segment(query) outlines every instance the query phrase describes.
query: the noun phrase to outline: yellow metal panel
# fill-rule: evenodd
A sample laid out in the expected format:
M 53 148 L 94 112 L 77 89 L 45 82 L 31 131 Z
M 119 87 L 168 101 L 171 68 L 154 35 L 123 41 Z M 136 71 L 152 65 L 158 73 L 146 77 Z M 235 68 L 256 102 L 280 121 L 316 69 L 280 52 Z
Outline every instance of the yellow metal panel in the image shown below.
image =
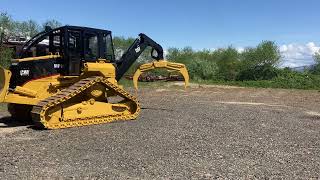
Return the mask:
M 59 55 L 47 55 L 47 56 L 31 57 L 27 58 L 17 59 L 12 60 L 12 62 L 21 62 L 32 61 L 43 60 L 56 59 L 62 57 Z
M 102 61 L 99 62 L 87 63 L 84 64 L 84 69 L 85 73 L 92 72 L 98 72 L 102 74 L 103 76 L 108 78 L 109 77 L 114 78 L 115 76 L 115 69 L 114 65 L 110 63 L 106 63 Z
M 14 91 L 14 93 L 16 93 L 26 96 L 32 97 L 32 98 L 36 97 L 37 93 L 36 91 L 29 89 L 18 86 L 17 86 Z
M 10 93 L 9 93 L 4 100 L 5 103 L 22 104 L 30 105 L 34 105 L 38 104 L 38 102 L 42 99 L 33 98 L 25 96 L 22 96 L 18 94 Z
M 11 72 L 8 70 L 7 70 L 0 66 L 0 102 L 3 102 L 5 100 L 6 96 L 8 93 L 9 83 L 11 76 Z
M 20 87 L 20 86 L 15 87 L 17 88 L 12 92 L 8 93 L 7 94 L 3 100 L 3 102 L 9 103 L 22 104 L 31 105 L 35 105 L 41 100 L 49 97 L 56 93 L 58 89 L 50 84 L 52 83 L 59 84 L 58 77 L 61 77 L 58 75 L 54 75 L 56 76 L 47 77 L 40 79 L 30 81 Z
M 36 92 L 36 97 L 40 99 L 43 99 L 48 97 L 56 93 L 57 89 L 59 88 L 58 84 L 63 83 L 57 79 L 61 76 L 59 75 L 53 75 L 55 76 L 51 76 L 43 78 L 30 81 L 23 85 L 22 87 L 31 91 Z M 56 87 L 54 86 L 53 85 L 53 84 L 57 86 Z

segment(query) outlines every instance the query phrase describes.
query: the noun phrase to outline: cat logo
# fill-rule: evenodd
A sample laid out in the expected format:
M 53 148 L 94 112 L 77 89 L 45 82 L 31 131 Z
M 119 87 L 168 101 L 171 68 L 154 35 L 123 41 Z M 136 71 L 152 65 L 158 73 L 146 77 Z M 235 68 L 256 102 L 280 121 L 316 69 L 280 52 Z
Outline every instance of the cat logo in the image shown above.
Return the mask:
M 20 76 L 29 76 L 30 72 L 30 70 L 20 70 Z
M 136 53 L 139 53 L 141 50 L 140 46 L 138 46 L 135 50 Z

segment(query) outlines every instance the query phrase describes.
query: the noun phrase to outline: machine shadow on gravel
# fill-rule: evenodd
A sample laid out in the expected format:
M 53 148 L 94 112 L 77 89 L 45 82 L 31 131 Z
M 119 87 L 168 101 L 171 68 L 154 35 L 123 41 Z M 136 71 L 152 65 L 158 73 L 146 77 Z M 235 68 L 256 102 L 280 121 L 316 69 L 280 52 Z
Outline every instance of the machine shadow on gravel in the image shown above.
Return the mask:
M 33 126 L 35 125 L 30 121 L 24 121 L 20 119 L 14 118 L 13 118 L 10 116 L 4 116 L 6 117 L 1 117 L 0 120 L 1 126 L 0 124 L 0 129 L 4 128 L 17 127 L 24 126 L 28 126 L 28 128 L 37 129 Z

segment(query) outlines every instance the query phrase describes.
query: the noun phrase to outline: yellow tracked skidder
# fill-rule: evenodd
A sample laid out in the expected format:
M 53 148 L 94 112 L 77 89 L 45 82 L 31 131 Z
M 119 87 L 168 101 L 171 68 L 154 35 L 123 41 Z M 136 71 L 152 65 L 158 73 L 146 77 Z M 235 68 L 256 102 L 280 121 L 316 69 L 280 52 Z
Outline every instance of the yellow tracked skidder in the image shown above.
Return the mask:
M 183 64 L 170 63 L 164 60 L 162 47 L 147 36 L 143 34 L 139 34 L 139 36 L 119 60 L 115 60 L 111 31 L 84 27 L 70 26 L 65 26 L 55 29 L 48 28 L 44 31 L 38 34 L 26 42 L 20 54 L 20 59 L 13 60 L 9 70 L 0 67 L 0 102 L 8 103 L 8 109 L 12 116 L 21 120 L 31 118 L 34 123 L 41 128 L 54 129 L 73 127 L 111 122 L 119 120 L 133 120 L 139 115 L 140 107 L 138 100 L 122 88 L 117 83 L 136 60 L 147 47 L 152 47 L 151 56 L 156 62 L 140 67 L 135 76 L 135 80 L 142 72 L 156 68 L 166 68 L 172 71 L 176 71 L 181 72 L 188 84 L 189 79 L 187 71 Z M 109 101 L 114 95 L 122 98 L 117 102 Z

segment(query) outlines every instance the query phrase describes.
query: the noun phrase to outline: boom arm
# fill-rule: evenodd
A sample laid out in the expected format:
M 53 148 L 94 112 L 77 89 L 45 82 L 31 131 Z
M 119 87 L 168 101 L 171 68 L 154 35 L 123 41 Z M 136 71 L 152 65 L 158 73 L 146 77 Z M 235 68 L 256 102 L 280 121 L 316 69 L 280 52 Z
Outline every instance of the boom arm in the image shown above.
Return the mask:
M 156 60 L 161 60 L 164 58 L 163 55 L 163 48 L 153 40 L 146 35 L 141 33 L 139 36 L 129 48 L 123 55 L 120 60 L 116 62 L 117 65 L 116 80 L 119 81 L 125 73 L 130 67 L 138 58 L 148 46 L 152 47 L 151 57 Z M 156 56 L 155 53 L 154 53 L 156 50 Z

